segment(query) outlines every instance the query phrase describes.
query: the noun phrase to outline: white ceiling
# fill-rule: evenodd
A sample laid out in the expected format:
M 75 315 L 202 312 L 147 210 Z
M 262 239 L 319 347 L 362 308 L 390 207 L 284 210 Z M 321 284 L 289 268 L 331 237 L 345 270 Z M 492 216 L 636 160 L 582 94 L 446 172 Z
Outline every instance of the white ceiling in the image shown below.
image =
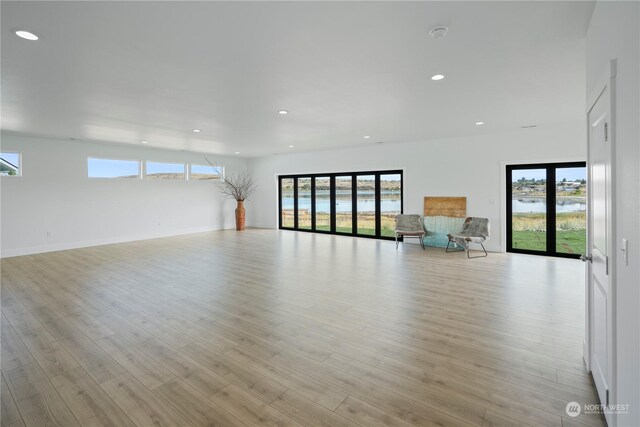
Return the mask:
M 362 144 L 402 142 L 512 130 L 525 125 L 578 121 L 584 118 L 584 39 L 594 2 L 85 2 L 1 2 L 2 130 L 42 136 L 135 144 L 147 139 L 149 146 L 246 156 L 258 156 L 292 151 L 304 151 Z M 446 39 L 434 40 L 427 33 L 437 24 L 450 27 Z M 37 42 L 25 41 L 12 34 L 21 28 L 41 36 Z M 429 76 L 440 73 L 447 77 L 436 83 Z M 276 113 L 281 108 L 291 111 L 286 117 Z

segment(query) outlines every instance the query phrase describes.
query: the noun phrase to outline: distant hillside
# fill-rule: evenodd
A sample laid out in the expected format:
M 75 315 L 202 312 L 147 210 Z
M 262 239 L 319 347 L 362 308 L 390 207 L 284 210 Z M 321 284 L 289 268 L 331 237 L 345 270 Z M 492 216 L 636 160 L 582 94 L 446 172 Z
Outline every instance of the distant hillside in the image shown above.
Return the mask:
M 399 180 L 391 181 L 383 180 L 385 181 L 381 181 L 381 191 L 399 191 L 401 187 L 401 183 Z M 375 182 L 372 180 L 358 180 L 357 185 L 357 190 L 370 191 L 375 191 Z M 346 191 L 350 190 L 352 185 L 351 180 L 344 180 L 336 179 L 336 189 L 340 191 Z M 330 187 L 329 179 L 320 179 L 316 178 L 316 190 L 324 190 L 328 191 Z M 293 180 L 283 180 L 283 191 L 293 191 Z M 301 181 L 300 189 L 306 191 L 310 191 L 310 180 Z
M 145 177 L 147 179 L 156 179 L 177 180 L 184 180 L 185 178 L 185 174 L 183 173 L 179 174 L 175 173 L 157 173 L 153 174 L 146 174 Z

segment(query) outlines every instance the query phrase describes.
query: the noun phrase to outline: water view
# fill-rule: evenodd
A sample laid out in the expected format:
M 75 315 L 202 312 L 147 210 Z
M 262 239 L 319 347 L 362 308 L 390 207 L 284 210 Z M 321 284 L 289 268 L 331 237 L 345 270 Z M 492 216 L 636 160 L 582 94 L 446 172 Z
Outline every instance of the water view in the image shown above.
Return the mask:
M 376 175 L 351 175 L 335 176 L 335 195 L 336 232 L 353 233 L 353 212 L 357 212 L 357 234 L 364 235 L 376 235 L 376 226 L 375 222 L 376 204 L 375 190 L 376 180 Z M 315 203 L 316 217 L 316 230 L 325 231 L 331 231 L 330 177 L 315 177 L 315 202 L 311 196 L 311 178 L 299 177 L 297 181 L 298 198 L 297 202 L 298 206 L 297 216 L 298 228 L 311 229 L 311 219 L 312 203 Z M 380 193 L 381 236 L 394 236 L 395 215 L 401 212 L 402 205 L 401 196 L 401 176 L 397 174 L 380 174 L 381 195 Z M 294 179 L 283 179 L 281 183 L 282 223 L 284 227 L 293 227 L 295 222 L 294 201 Z M 356 202 L 353 205 L 353 182 L 355 178 Z
M 400 213 L 401 207 L 401 199 L 399 194 L 393 192 L 385 193 L 381 193 L 381 205 L 382 211 Z M 359 212 L 375 212 L 375 192 L 370 192 L 364 193 L 359 191 L 357 202 Z M 336 197 L 336 212 L 352 212 L 352 198 L 350 193 L 341 192 L 337 192 Z M 316 192 L 316 212 L 330 212 L 330 196 L 328 191 Z M 311 210 L 311 191 L 306 192 L 299 192 L 298 208 Z M 283 194 L 282 205 L 283 209 L 294 209 L 294 198 L 292 192 L 288 194 Z
M 547 211 L 547 202 L 545 198 L 521 198 L 512 200 L 512 211 L 515 213 L 543 213 Z M 556 201 L 556 213 L 571 212 L 577 212 L 586 211 L 586 197 L 574 198 L 560 199 Z
M 584 253 L 586 248 L 586 169 L 582 167 L 551 167 L 556 176 L 554 188 L 554 194 L 547 194 L 547 168 L 512 170 L 512 216 L 511 220 L 512 228 L 512 248 L 539 251 L 547 251 L 547 229 L 548 201 L 555 197 L 555 230 L 556 246 L 555 251 L 559 253 L 576 254 Z

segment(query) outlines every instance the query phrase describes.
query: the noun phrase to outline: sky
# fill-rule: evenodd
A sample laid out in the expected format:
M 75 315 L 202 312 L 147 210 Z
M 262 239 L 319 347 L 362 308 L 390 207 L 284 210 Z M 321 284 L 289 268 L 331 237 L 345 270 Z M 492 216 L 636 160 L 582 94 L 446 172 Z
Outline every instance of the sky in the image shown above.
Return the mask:
M 2 152 L 0 155 L 3 159 L 14 165 L 19 167 L 19 153 L 10 153 Z
M 140 162 L 133 160 L 116 160 L 104 159 L 88 158 L 88 177 L 104 178 L 108 178 L 128 176 L 138 176 L 139 172 Z
M 388 174 L 384 175 L 384 174 L 380 176 L 381 181 L 399 181 L 400 179 L 400 175 L 398 174 Z
M 586 179 L 586 167 L 580 167 L 576 168 L 556 168 L 556 181 L 562 181 L 564 177 L 569 181 L 574 181 L 577 179 Z M 546 179 L 546 169 L 522 169 L 518 170 L 514 169 L 512 173 L 512 181 L 514 182 L 524 177 L 529 180 L 534 179 L 538 180 L 542 179 Z
M 88 176 L 98 178 L 110 178 L 134 176 L 138 176 L 139 172 L 140 162 L 136 160 L 118 160 L 106 159 L 88 158 Z M 176 173 L 185 174 L 185 164 L 176 163 L 146 162 L 146 174 L 165 173 Z M 207 165 L 192 165 L 192 173 L 197 174 L 215 174 L 214 167 Z
M 198 165 L 192 164 L 191 167 L 191 173 L 196 174 L 215 174 L 218 172 L 222 172 L 222 168 L 221 167 L 217 167 L 215 168 L 209 165 Z M 215 170 L 218 169 L 218 171 Z
M 586 179 L 586 167 L 580 167 L 578 168 L 560 168 L 556 170 L 556 181 L 562 181 L 564 177 L 569 181 L 574 181 L 577 179 L 581 179 L 579 180 Z

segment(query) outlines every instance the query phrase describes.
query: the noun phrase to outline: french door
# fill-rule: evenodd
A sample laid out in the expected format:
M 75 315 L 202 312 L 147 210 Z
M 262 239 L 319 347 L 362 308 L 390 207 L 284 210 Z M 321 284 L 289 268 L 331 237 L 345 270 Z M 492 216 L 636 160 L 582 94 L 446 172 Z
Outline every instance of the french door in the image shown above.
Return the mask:
M 324 174 L 285 175 L 279 177 L 279 228 L 292 230 L 386 239 L 394 239 L 395 216 L 403 212 L 402 171 L 398 170 L 385 171 L 355 172 Z
M 558 163 L 511 165 L 506 166 L 507 188 L 507 251 L 520 253 L 575 258 L 586 252 L 586 237 L 587 225 L 586 216 L 587 194 L 585 162 L 573 162 L 569 163 Z

